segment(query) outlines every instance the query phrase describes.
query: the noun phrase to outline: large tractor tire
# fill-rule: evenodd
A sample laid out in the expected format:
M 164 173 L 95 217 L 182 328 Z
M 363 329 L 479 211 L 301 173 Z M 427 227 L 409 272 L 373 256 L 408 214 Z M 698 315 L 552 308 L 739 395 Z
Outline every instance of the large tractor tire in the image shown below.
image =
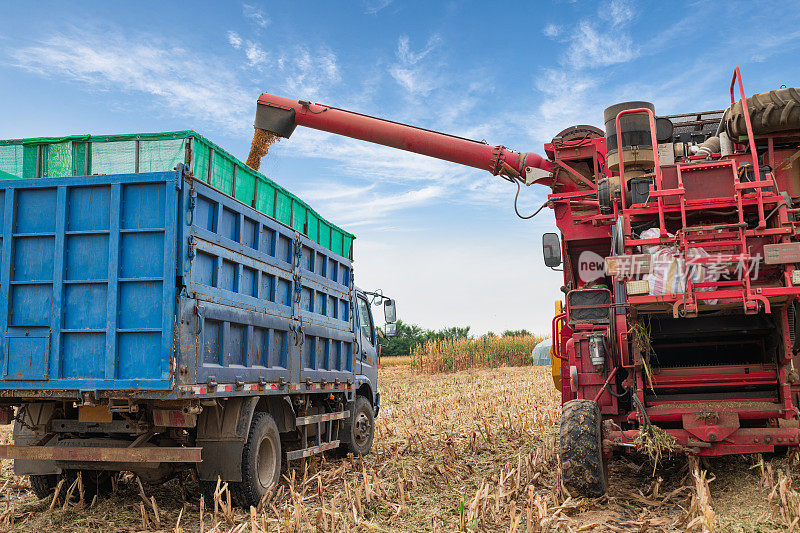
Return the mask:
M 607 468 L 602 453 L 602 440 L 601 415 L 596 401 L 577 399 L 568 402 L 563 406 L 560 421 L 560 465 L 563 484 L 573 496 L 600 497 L 606 493 L 608 486 Z
M 762 135 L 800 129 L 800 88 L 784 88 L 754 95 L 746 99 L 754 135 Z M 727 133 L 732 140 L 736 141 L 741 136 L 747 136 L 747 130 L 741 100 L 734 103 L 725 113 L 723 117 L 723 124 Z

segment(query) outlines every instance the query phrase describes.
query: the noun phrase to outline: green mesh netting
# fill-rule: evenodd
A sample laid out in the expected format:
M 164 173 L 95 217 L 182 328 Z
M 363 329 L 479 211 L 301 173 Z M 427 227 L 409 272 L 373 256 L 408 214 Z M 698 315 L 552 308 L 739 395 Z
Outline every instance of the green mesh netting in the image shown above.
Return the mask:
M 335 253 L 342 255 L 343 253 L 343 235 L 341 231 L 336 228 L 331 228 L 331 244 L 330 249 Z
M 275 214 L 276 220 L 288 226 L 291 226 L 291 197 L 283 191 L 278 190 L 276 200 L 277 200 Z
M 73 144 L 70 140 L 65 142 L 49 144 L 44 146 L 44 162 L 42 172 L 42 177 L 56 177 L 73 175 Z
M 193 175 L 204 182 L 208 182 L 208 169 L 210 157 L 209 149 L 204 146 L 197 146 L 196 144 L 194 154 L 194 162 Z
M 271 184 L 261 180 L 258 185 L 256 205 L 256 209 L 270 216 L 274 216 L 275 187 Z
M 247 167 L 237 167 L 236 182 L 236 188 L 234 196 L 236 199 L 250 206 L 254 206 L 254 199 L 256 188 L 257 176 L 244 169 Z
M 331 226 L 326 222 L 320 219 L 319 228 L 319 244 L 327 249 L 331 249 Z
M 75 142 L 73 146 L 73 152 L 74 156 L 73 161 L 73 170 L 72 175 L 79 176 L 83 176 L 90 174 L 91 162 L 87 155 L 88 147 L 88 143 L 82 142 Z
M 307 235 L 310 239 L 335 252 L 350 257 L 354 236 L 327 222 L 301 200 L 261 174 L 251 169 L 223 149 L 191 130 L 173 132 L 95 136 L 46 137 L 12 140 L 0 140 L 0 179 L 10 179 L 128 173 L 170 171 L 183 162 L 192 162 L 192 173 L 197 178 L 288 226 Z
M 135 173 L 136 148 L 136 142 L 132 140 L 128 141 L 98 142 L 91 142 L 91 174 L 96 175 L 103 175 Z
M 304 205 L 297 201 L 295 201 L 294 204 L 293 217 L 291 227 L 296 230 L 301 232 L 305 232 L 306 213 L 307 211 Z
M 154 172 L 174 169 L 178 164 L 185 162 L 186 144 L 186 139 L 181 138 L 179 139 L 157 140 L 150 140 L 140 141 L 139 152 L 139 172 Z
M 24 146 L 23 159 L 23 176 L 21 177 L 28 179 L 37 177 L 37 172 L 38 165 L 37 163 L 38 151 L 37 146 L 27 145 Z
M 308 225 L 306 234 L 311 240 L 315 242 L 319 242 L 318 230 L 319 226 L 319 218 L 313 211 L 309 209 L 308 212 Z
M 0 179 L 19 179 L 23 177 L 23 157 L 24 147 L 20 145 L 10 145 L 6 146 L 0 146 Z
M 213 159 L 211 175 L 209 184 L 215 188 L 231 196 L 233 195 L 233 174 L 234 162 L 225 157 L 221 154 L 215 151 Z

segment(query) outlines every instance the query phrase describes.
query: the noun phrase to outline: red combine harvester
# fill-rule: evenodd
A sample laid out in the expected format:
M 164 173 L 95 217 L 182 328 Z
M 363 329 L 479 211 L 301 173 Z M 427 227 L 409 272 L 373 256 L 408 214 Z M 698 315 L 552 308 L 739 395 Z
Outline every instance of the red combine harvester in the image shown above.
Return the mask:
M 546 204 L 553 209 L 561 235 L 543 235 L 545 264 L 553 269 L 563 263 L 565 312 L 558 305 L 553 324 L 553 374 L 562 396 L 560 456 L 564 484 L 575 493 L 597 497 L 607 490 L 607 459 L 624 447 L 661 452 L 678 451 L 705 456 L 767 452 L 800 444 L 800 384 L 794 358 L 800 347 L 800 268 L 800 89 L 784 88 L 746 98 L 738 67 L 730 86 L 731 106 L 726 110 L 657 117 L 650 102 L 626 102 L 605 110 L 605 132 L 591 126 L 570 126 L 544 146 L 547 158 L 316 104 L 263 94 L 258 101 L 255 127 L 287 138 L 300 125 L 488 170 L 518 185 L 544 184 L 552 189 Z

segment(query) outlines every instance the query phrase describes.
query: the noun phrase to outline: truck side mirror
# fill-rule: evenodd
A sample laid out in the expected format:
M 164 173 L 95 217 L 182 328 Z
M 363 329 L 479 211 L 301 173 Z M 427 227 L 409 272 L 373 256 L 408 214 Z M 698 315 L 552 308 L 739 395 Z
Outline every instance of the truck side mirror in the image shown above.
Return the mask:
M 562 262 L 560 237 L 555 233 L 549 232 L 551 233 L 544 233 L 542 239 L 544 262 L 547 267 L 553 268 L 558 267 Z
M 391 299 L 387 299 L 383 301 L 384 309 L 385 321 L 387 325 L 392 324 L 393 326 L 396 321 L 396 311 L 395 300 Z M 387 333 L 388 335 L 388 328 Z
M 384 333 L 387 338 L 395 337 L 396 333 L 396 324 L 394 323 L 386 323 L 384 329 Z

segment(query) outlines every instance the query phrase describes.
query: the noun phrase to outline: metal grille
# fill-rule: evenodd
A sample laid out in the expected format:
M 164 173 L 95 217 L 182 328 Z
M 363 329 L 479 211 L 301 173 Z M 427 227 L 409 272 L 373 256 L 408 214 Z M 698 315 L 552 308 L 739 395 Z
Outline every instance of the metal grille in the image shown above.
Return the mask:
M 715 111 L 709 111 L 683 114 L 669 115 L 661 117 L 669 119 L 673 124 L 674 128 L 673 133 L 673 138 L 675 141 L 686 142 L 693 140 L 700 142 L 714 135 L 724 114 L 725 110 L 717 110 Z

